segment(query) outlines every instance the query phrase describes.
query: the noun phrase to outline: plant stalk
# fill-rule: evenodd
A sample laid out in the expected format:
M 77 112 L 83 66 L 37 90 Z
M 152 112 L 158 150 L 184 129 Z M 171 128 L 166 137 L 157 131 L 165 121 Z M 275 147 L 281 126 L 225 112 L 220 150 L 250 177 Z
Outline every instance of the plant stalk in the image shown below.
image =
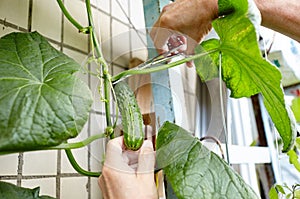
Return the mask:
M 177 61 L 166 64 L 161 65 L 157 66 L 158 65 L 153 65 L 152 67 L 144 68 L 143 69 L 135 68 L 121 72 L 111 78 L 112 82 L 116 82 L 121 79 L 128 76 L 140 74 L 147 74 L 155 72 L 157 72 L 171 68 L 176 66 L 196 59 L 214 52 L 218 51 L 218 49 L 215 49 L 207 52 L 201 53 L 187 57 Z
M 78 32 L 87 33 L 89 32 L 89 28 L 88 27 L 84 27 L 77 22 L 71 15 L 67 10 L 62 1 L 63 0 L 57 0 L 57 2 L 61 10 L 64 14 L 67 19 L 80 31 Z
M 73 143 L 63 143 L 57 146 L 51 147 L 46 149 L 46 150 L 50 149 L 48 150 L 57 149 L 74 149 L 81 148 L 86 146 L 92 142 L 99 139 L 104 138 L 107 136 L 103 133 L 102 133 L 100 134 L 99 134 L 91 136 L 84 140 L 79 142 Z
M 90 0 L 86 0 L 86 6 L 90 31 L 92 41 L 92 45 L 95 47 L 97 59 L 98 57 L 102 68 L 103 77 L 102 75 L 103 81 L 104 91 L 104 97 L 106 121 L 107 127 L 112 126 L 110 107 L 110 85 L 111 79 L 108 68 L 108 64 L 107 63 L 103 57 L 102 51 L 101 51 L 98 39 L 97 38 L 95 32 L 94 25 L 91 8 Z M 113 133 L 109 136 L 112 138 L 114 137 L 114 133 Z
M 69 160 L 69 161 L 75 170 L 79 173 L 86 176 L 95 177 L 99 177 L 101 174 L 101 172 L 92 172 L 85 170 L 82 168 L 80 166 L 76 161 L 70 149 L 65 149 L 66 154 Z
M 104 83 L 104 100 L 105 104 L 106 116 L 107 127 L 111 127 L 112 123 L 111 121 L 110 104 L 110 92 L 111 78 L 108 69 L 108 65 L 103 57 L 102 51 L 101 51 L 99 43 L 95 33 L 93 20 L 92 16 L 90 0 L 86 0 L 86 8 L 88 17 L 89 27 L 84 27 L 77 22 L 71 15 L 67 10 L 62 1 L 63 0 L 57 0 L 58 5 L 65 16 L 79 31 L 83 33 L 90 34 L 92 44 L 96 51 L 97 63 L 101 65 L 102 72 L 102 76 Z M 76 171 L 81 174 L 86 176 L 97 177 L 102 174 L 99 172 L 92 172 L 82 169 L 76 161 L 71 151 L 71 148 L 79 148 L 86 145 L 99 138 L 103 138 L 105 134 L 101 134 L 92 136 L 85 140 L 81 142 L 69 144 L 62 144 L 58 146 L 54 147 L 50 147 L 49 149 L 64 149 L 71 164 Z M 114 137 L 114 133 L 110 133 L 110 138 Z

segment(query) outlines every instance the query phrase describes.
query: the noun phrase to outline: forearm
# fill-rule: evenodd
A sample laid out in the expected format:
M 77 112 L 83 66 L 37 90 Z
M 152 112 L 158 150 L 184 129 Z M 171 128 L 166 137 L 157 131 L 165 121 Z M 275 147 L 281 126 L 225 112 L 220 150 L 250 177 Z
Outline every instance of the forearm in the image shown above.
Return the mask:
M 298 13 L 300 10 L 300 1 L 298 0 L 255 0 L 257 6 L 261 13 L 262 17 L 262 25 L 275 31 L 279 32 L 288 36 L 298 41 L 300 41 L 300 16 Z

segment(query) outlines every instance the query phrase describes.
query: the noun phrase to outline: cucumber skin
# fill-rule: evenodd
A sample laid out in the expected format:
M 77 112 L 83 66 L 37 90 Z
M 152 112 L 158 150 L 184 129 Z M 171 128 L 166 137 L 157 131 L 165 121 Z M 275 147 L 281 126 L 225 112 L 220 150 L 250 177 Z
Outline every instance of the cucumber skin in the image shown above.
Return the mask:
M 123 81 L 117 83 L 114 87 L 114 88 L 116 95 L 117 102 L 122 118 L 122 122 L 124 138 L 124 143 L 127 149 L 133 150 L 137 150 L 142 146 L 144 139 L 144 134 L 142 126 L 143 122 L 141 113 L 134 94 L 128 85 Z

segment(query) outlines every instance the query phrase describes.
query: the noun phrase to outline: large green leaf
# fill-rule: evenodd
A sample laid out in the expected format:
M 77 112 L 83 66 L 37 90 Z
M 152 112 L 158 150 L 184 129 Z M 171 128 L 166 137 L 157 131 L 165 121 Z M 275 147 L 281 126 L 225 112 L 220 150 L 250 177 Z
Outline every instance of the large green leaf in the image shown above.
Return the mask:
M 295 116 L 297 122 L 300 123 L 300 97 L 296 97 L 298 98 L 294 98 L 292 101 L 292 103 L 291 108 Z
M 78 71 L 80 67 L 75 61 L 53 48 L 39 33 L 35 32 L 33 33 L 12 33 L 0 39 L 0 146 L 1 153 L 41 149 L 50 146 L 57 145 L 70 138 L 74 137 L 80 132 L 88 117 L 88 114 L 92 101 L 91 93 L 87 85 L 75 76 L 74 72 Z
M 265 106 L 268 111 L 270 116 L 283 140 L 284 146 L 283 151 L 288 151 L 293 145 L 296 133 L 294 126 L 293 116 L 290 117 L 285 105 L 284 96 L 281 85 L 281 74 L 279 70 L 262 57 L 259 49 L 255 29 L 248 16 L 254 16 L 248 13 L 247 0 L 230 0 L 229 4 L 227 0 L 219 0 L 219 5 L 221 12 L 226 15 L 217 19 L 213 22 L 213 26 L 220 39 L 211 39 L 204 42 L 195 49 L 198 54 L 204 51 L 213 52 L 202 59 L 195 60 L 197 72 L 204 82 L 205 81 L 217 77 L 218 75 L 219 58 L 221 57 L 222 74 L 222 78 L 226 85 L 231 91 L 231 97 L 237 98 L 244 97 L 248 97 L 256 94 L 261 93 L 263 97 Z
M 24 188 L 5 182 L 1 182 L 0 180 L 0 198 L 3 199 L 54 199 L 54 198 L 47 196 L 39 196 L 40 187 L 39 189 L 39 187 L 32 189 Z
M 279 199 L 279 198 L 276 188 L 273 186 L 272 186 L 269 192 L 269 198 L 272 199 Z
M 292 149 L 288 151 L 287 154 L 289 156 L 289 160 L 290 164 L 293 164 L 296 170 L 300 172 L 300 163 L 298 159 L 298 155 L 295 150 Z
M 162 166 L 165 173 L 176 195 L 180 199 L 210 199 L 214 198 L 235 199 L 254 199 L 259 197 L 255 193 L 231 167 L 217 155 L 209 150 L 201 144 L 199 140 L 180 127 L 167 121 L 159 130 L 157 140 L 157 161 L 158 165 Z M 179 138 L 184 141 L 179 142 Z M 171 159 L 169 157 L 177 157 Z

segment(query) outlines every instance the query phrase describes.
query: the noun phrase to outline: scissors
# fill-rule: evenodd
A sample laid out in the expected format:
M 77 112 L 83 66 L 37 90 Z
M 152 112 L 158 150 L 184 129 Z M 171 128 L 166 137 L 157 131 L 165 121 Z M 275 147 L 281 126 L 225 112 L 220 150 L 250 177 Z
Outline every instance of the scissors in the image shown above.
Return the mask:
M 147 68 L 152 68 L 160 66 L 161 64 L 174 58 L 180 56 L 187 56 L 183 53 L 181 53 L 178 51 L 182 46 L 184 44 L 180 44 L 182 45 L 177 46 L 162 54 L 160 54 L 150 59 L 149 59 L 141 64 L 130 70 L 141 70 Z M 132 75 L 125 75 L 118 80 L 113 82 L 113 84 L 115 84 L 121 81 L 122 81 Z

